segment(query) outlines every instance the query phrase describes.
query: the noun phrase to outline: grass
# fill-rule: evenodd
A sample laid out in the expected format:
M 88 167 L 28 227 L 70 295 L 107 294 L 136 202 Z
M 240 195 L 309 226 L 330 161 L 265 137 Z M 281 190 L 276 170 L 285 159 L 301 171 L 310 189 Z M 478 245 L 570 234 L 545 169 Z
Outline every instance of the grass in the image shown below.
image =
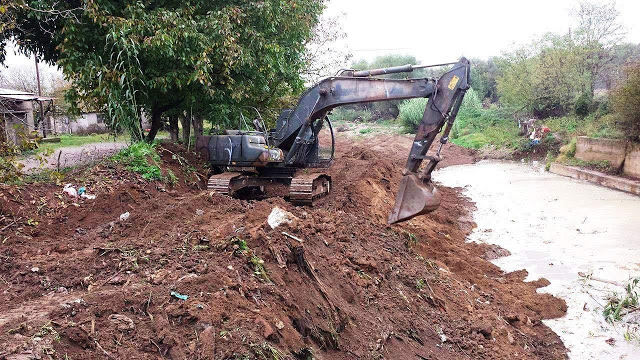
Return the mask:
M 609 297 L 608 301 L 603 310 L 603 315 L 607 321 L 607 322 L 612 323 L 622 320 L 625 315 L 631 313 L 631 312 L 640 310 L 640 276 L 629 281 L 625 288 L 625 292 L 621 295 L 617 294 L 613 294 Z
M 112 134 L 101 134 L 83 135 L 66 134 L 59 136 L 61 142 L 51 143 L 40 143 L 36 149 L 24 152 L 22 155 L 31 155 L 55 150 L 60 148 L 67 147 L 82 146 L 88 144 L 96 143 L 119 142 L 125 142 L 130 139 L 128 135 L 124 134 L 115 136 Z
M 519 130 L 515 121 L 510 118 L 508 111 L 495 107 L 488 109 L 461 109 L 457 117 L 451 134 L 452 142 L 457 145 L 468 148 L 479 149 L 489 146 L 508 149 L 514 151 L 523 149 L 529 140 L 519 135 Z
M 586 136 L 598 138 L 610 138 L 617 139 L 624 138 L 624 134 L 616 125 L 618 120 L 614 114 L 609 114 L 602 116 L 598 116 L 595 114 L 591 114 L 583 119 L 575 115 L 566 116 L 562 117 L 545 119 L 542 123 L 550 129 L 553 133 L 557 133 L 566 138 L 580 136 Z

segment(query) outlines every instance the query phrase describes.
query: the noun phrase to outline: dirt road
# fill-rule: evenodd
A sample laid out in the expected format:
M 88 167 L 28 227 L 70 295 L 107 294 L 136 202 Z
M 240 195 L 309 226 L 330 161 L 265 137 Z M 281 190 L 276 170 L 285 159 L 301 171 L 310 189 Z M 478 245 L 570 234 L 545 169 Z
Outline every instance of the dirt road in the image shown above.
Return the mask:
M 123 169 L 104 164 L 78 175 L 88 189 L 98 189 L 96 201 L 68 198 L 54 185 L 0 188 L 0 239 L 0 358 L 17 355 L 54 354 L 57 358 L 216 359 L 239 358 L 336 359 L 563 359 L 567 352 L 559 338 L 541 320 L 562 316 L 566 310 L 565 301 L 535 291 L 547 281 L 523 282 L 527 272 L 506 273 L 486 260 L 500 249 L 465 242 L 474 225 L 471 220 L 473 205 L 456 189 L 442 187 L 443 203 L 436 212 L 390 227 L 386 223 L 412 139 L 401 136 L 381 136 L 360 141 L 339 136 L 336 164 L 328 171 L 333 180 L 332 193 L 315 207 L 296 207 L 278 198 L 247 202 L 201 191 L 194 173 L 186 171 L 170 153 L 164 152 L 163 161 L 180 179 L 174 187 L 145 181 Z M 474 162 L 473 153 L 454 146 L 446 146 L 444 166 Z M 294 223 L 271 229 L 265 220 L 276 205 L 294 215 Z M 198 160 L 188 155 L 189 162 L 198 165 Z M 182 153 L 180 148 L 171 147 L 172 153 Z
M 45 157 L 43 163 L 33 155 L 20 161 L 24 166 L 23 171 L 29 173 L 43 169 L 62 169 L 75 166 L 91 164 L 105 157 L 112 155 L 122 148 L 128 145 L 123 142 L 106 142 L 102 143 L 87 144 L 82 146 L 66 147 L 57 149 L 50 155 Z

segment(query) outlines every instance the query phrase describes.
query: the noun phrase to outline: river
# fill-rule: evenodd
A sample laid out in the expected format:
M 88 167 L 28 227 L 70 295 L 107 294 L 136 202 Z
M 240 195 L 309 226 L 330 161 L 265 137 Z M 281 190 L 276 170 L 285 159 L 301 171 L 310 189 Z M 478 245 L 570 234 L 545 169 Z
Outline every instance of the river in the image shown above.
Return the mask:
M 510 251 L 512 255 L 492 261 L 507 272 L 525 268 L 529 273 L 527 280 L 535 280 L 541 277 L 548 279 L 552 284 L 539 290 L 565 299 L 568 306 L 567 314 L 563 318 L 545 321 L 561 338 L 569 350 L 571 359 L 640 359 L 640 340 L 625 341 L 625 333 L 638 337 L 638 324 L 607 324 L 602 314 L 602 307 L 606 302 L 606 297 L 613 292 L 623 293 L 623 288 L 606 282 L 627 283 L 630 278 L 640 276 L 640 197 L 608 189 L 582 181 L 567 178 L 545 172 L 542 164 L 527 164 L 514 162 L 482 161 L 476 164 L 446 167 L 433 173 L 435 181 L 450 187 L 465 187 L 465 194 L 477 204 L 474 216 L 477 227 L 469 237 L 469 241 L 496 244 Z

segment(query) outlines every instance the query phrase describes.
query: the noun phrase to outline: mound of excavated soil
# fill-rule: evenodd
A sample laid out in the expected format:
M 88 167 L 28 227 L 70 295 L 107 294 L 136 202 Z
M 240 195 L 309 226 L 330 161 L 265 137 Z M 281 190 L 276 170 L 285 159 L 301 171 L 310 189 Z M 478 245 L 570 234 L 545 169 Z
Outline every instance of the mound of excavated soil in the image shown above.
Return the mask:
M 470 214 L 473 206 L 457 189 L 442 188 L 443 204 L 436 212 L 393 227 L 385 225 L 412 139 L 393 135 L 356 141 L 339 137 L 336 164 L 328 171 L 333 180 L 332 193 L 313 208 L 295 207 L 279 198 L 248 202 L 198 190 L 197 171 L 186 173 L 173 154 L 181 150 L 173 146 L 163 153 L 163 160 L 181 180 L 174 187 L 146 182 L 135 175 L 106 163 L 77 174 L 72 182 L 85 184 L 97 200 L 74 199 L 62 194 L 62 186 L 0 187 L 0 359 L 62 358 L 79 359 L 227 359 L 232 358 L 291 359 L 556 359 L 566 357 L 566 350 L 557 336 L 540 320 L 564 315 L 566 306 L 562 300 L 535 291 L 546 282 L 524 283 L 525 271 L 506 274 L 483 258 L 488 253 L 485 247 L 464 242 L 473 225 Z M 294 222 L 273 229 L 265 222 L 275 205 L 295 215 Z M 473 154 L 463 149 L 447 145 L 445 165 L 473 162 Z M 118 219 L 125 211 L 131 215 L 125 220 Z M 199 160 L 187 157 L 192 164 Z

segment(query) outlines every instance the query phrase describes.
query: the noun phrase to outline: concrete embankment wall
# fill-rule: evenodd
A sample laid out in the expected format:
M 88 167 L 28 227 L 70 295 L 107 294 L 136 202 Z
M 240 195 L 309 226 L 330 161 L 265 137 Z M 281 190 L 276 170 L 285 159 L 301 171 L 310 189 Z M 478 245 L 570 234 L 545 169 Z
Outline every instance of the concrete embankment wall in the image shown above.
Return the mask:
M 609 175 L 595 171 L 582 168 L 568 166 L 556 163 L 552 163 L 549 171 L 556 174 L 582 180 L 586 180 L 603 186 L 637 195 L 640 195 L 640 181 L 636 181 L 621 177 Z
M 640 144 L 622 140 L 591 138 L 582 136 L 577 139 L 575 158 L 585 161 L 608 161 L 614 168 L 621 169 L 625 175 L 640 178 Z

